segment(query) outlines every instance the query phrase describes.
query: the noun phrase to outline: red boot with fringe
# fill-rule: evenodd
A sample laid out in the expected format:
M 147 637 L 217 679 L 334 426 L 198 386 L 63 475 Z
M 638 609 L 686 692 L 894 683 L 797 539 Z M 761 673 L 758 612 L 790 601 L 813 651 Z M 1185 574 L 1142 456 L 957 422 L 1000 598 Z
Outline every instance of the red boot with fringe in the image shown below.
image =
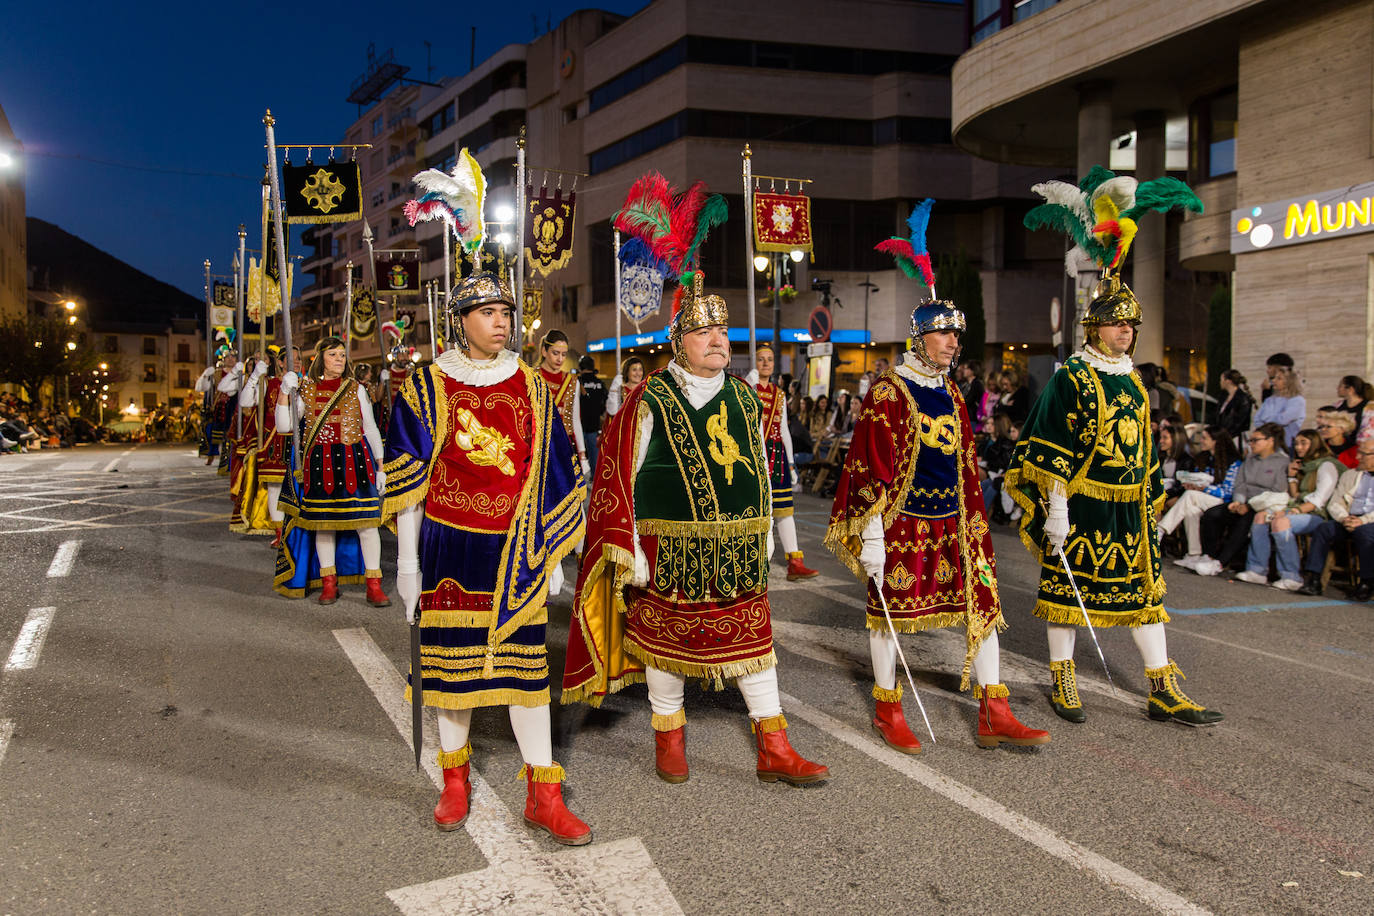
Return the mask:
M 652 718 L 652 726 L 655 732 L 656 754 L 656 772 L 662 780 L 671 784 L 678 784 L 688 781 L 689 773 L 685 755 L 685 714 L 682 709 L 672 715 L 664 716 L 655 713 Z
M 788 581 L 793 581 L 812 578 L 819 574 L 817 570 L 811 569 L 804 565 L 804 555 L 802 550 L 787 554 L 788 563 L 786 576 Z
M 368 576 L 366 579 L 366 600 L 371 606 L 378 607 L 387 607 L 391 605 L 389 598 L 382 589 L 381 584 L 381 580 L 380 575 L 376 577 Z
M 1031 746 L 1049 743 L 1051 739 L 1047 731 L 1029 728 L 1017 720 L 1010 710 L 1008 700 L 1009 692 L 1004 684 L 986 686 L 976 685 L 974 691 L 975 698 L 979 699 L 979 721 L 976 741 L 979 747 L 994 748 L 1003 743 L 1018 746 Z
M 531 827 L 545 830 L 558 843 L 571 846 L 586 845 L 592 841 L 591 829 L 567 808 L 562 797 L 561 786 L 566 772 L 556 762 L 549 766 L 533 766 L 526 764 L 519 775 L 527 779 L 527 800 L 524 815 L 525 823 Z
M 872 725 L 888 746 L 900 752 L 913 755 L 921 753 L 921 744 L 906 723 L 901 703 L 902 693 L 901 684 L 891 691 L 875 685 L 872 693 L 877 705 Z
M 470 775 L 470 744 L 455 752 L 439 752 L 438 763 L 443 772 L 444 786 L 439 801 L 434 810 L 434 820 L 437 828 L 442 831 L 457 830 L 463 826 L 469 815 L 471 790 Z
M 782 714 L 753 722 L 757 748 L 757 776 L 761 781 L 774 782 L 781 780 L 795 786 L 799 786 L 824 780 L 830 776 L 828 768 L 804 759 L 792 748 L 786 734 L 787 722 Z
M 337 582 L 337 575 L 331 571 L 330 573 L 321 575 L 321 592 L 317 602 L 322 605 L 330 605 L 338 601 L 339 597 Z M 334 566 L 329 568 L 333 570 Z

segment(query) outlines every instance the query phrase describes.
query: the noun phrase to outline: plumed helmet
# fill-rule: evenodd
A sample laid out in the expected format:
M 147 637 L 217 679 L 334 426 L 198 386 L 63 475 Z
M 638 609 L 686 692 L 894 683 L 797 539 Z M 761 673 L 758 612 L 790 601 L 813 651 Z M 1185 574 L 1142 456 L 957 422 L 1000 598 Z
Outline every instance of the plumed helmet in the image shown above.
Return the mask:
M 448 312 L 452 340 L 465 349 L 468 343 L 462 324 L 462 316 L 473 309 L 488 304 L 500 302 L 514 307 L 514 296 L 508 283 L 503 277 L 488 271 L 476 271 L 461 280 L 448 296 L 444 308 Z
M 1142 313 L 1140 304 L 1132 291 L 1120 278 L 1119 273 L 1113 271 L 1105 274 L 1095 287 L 1094 296 L 1085 313 L 1081 323 L 1086 327 L 1095 327 L 1120 321 L 1128 321 L 1135 325 L 1141 323 Z
M 716 325 L 728 325 L 728 308 L 724 299 L 717 295 L 705 295 L 703 291 L 704 275 L 701 270 L 693 271 L 690 290 L 684 284 L 679 290 L 679 299 L 670 326 L 670 339 L 675 353 L 679 350 L 684 335 L 700 328 Z
M 966 328 L 965 314 L 950 300 L 928 300 L 923 302 L 914 309 L 911 316 L 910 334 L 913 339 L 919 338 L 925 334 L 939 331 L 954 330 L 962 333 Z

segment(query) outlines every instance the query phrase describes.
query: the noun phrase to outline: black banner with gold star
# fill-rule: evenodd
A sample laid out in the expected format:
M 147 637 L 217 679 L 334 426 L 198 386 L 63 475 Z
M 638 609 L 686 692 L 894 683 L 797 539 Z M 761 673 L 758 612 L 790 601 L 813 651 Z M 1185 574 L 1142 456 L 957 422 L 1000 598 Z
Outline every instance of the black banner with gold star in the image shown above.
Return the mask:
M 326 223 L 347 221 L 362 218 L 360 170 L 356 162 L 336 162 L 332 160 L 323 166 L 308 162 L 301 166 L 284 165 L 282 194 L 287 220 L 291 223 Z
M 567 266 L 573 255 L 574 222 L 576 193 L 571 191 L 565 200 L 561 189 L 556 189 L 552 195 L 543 187 L 537 196 L 532 187 L 527 186 L 528 211 L 526 215 L 523 247 L 531 270 L 545 276 L 556 270 Z

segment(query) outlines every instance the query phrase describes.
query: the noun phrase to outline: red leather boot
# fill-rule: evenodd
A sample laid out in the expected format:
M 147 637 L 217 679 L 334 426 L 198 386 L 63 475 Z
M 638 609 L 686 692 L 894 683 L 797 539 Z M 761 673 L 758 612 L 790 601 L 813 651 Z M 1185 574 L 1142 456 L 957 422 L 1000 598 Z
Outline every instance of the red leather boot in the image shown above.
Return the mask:
M 689 773 L 685 755 L 685 713 L 681 709 L 677 713 L 667 716 L 653 715 L 652 722 L 655 733 L 656 747 L 656 772 L 663 781 L 673 784 L 679 784 L 688 780 Z
M 271 544 L 272 549 L 276 549 L 280 547 L 282 542 L 282 535 L 283 529 L 281 525 L 274 523 L 275 535 L 274 539 Z
M 788 554 L 787 577 L 788 581 L 812 578 L 818 575 L 818 571 L 806 567 L 803 562 L 804 556 L 802 550 Z
M 592 839 L 591 829 L 567 808 L 562 798 L 561 785 L 565 775 L 563 768 L 555 762 L 550 767 L 524 765 L 521 774 L 528 782 L 524 820 L 528 826 L 545 830 L 557 842 L 564 845 L 577 846 L 588 844 Z
M 873 695 L 876 701 L 876 710 L 872 725 L 888 746 L 900 752 L 913 755 L 921 753 L 921 745 L 906 723 L 901 703 L 902 689 L 900 685 L 890 691 L 875 685 Z
M 1010 710 L 1007 698 L 1009 693 L 1005 685 L 999 684 L 985 687 L 975 686 L 974 696 L 979 699 L 979 721 L 976 742 L 980 747 L 994 748 L 1003 742 L 1016 746 L 1031 746 L 1049 743 L 1051 739 L 1047 731 L 1029 728 L 1017 720 Z
M 830 774 L 827 767 L 809 761 L 800 756 L 791 746 L 786 734 L 787 723 L 783 715 L 778 715 L 754 722 L 757 751 L 757 776 L 761 781 L 774 782 L 781 780 L 797 786 L 820 781 L 828 778 Z
M 339 598 L 339 594 L 337 584 L 337 576 L 333 573 L 321 576 L 322 589 L 317 602 L 322 605 L 330 605 L 336 602 Z
M 378 607 L 387 607 L 391 605 L 389 598 L 381 588 L 381 577 L 366 577 L 366 600 L 371 606 Z
M 468 818 L 471 792 L 470 775 L 470 744 L 454 752 L 439 752 L 438 761 L 443 773 L 444 785 L 439 801 L 434 810 L 434 819 L 437 829 L 448 831 L 460 829 Z

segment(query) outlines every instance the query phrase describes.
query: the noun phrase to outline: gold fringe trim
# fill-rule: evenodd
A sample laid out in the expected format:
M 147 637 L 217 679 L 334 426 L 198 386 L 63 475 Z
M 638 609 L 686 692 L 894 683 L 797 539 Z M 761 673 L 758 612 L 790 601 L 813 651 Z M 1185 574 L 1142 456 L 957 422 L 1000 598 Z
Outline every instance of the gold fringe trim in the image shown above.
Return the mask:
M 336 566 L 331 566 L 327 567 L 321 567 L 320 572 L 321 577 L 332 576 L 337 576 L 337 570 Z
M 782 519 L 792 517 L 794 514 L 794 507 L 783 507 L 781 508 L 776 508 L 772 510 L 772 517 L 775 519 Z
M 1134 627 L 1158 623 L 1168 623 L 1171 619 L 1162 604 L 1147 606 L 1135 612 L 1102 612 L 1090 610 L 1088 616 L 1094 627 L 1130 626 Z M 1076 605 L 1071 606 L 1061 605 L 1038 598 L 1032 614 L 1036 617 L 1056 625 L 1080 626 L 1084 623 L 1082 609 Z
M 1186 679 L 1186 677 L 1181 671 L 1173 659 L 1169 659 L 1168 664 L 1160 668 L 1146 668 L 1145 673 L 1147 678 L 1164 678 L 1171 673 L 1175 674 L 1181 679 Z
M 1075 671 L 1075 665 L 1072 659 L 1057 661 L 1050 661 L 1049 666 L 1052 673 L 1057 673 L 1062 672 L 1072 676 Z
M 454 751 L 439 751 L 437 755 L 437 764 L 442 769 L 452 769 L 468 763 L 470 759 L 471 749 L 470 741 L 462 747 Z
M 624 587 L 633 576 L 634 558 L 632 553 L 616 545 L 603 543 L 601 556 L 596 558 L 590 570 L 583 579 L 582 595 L 586 595 L 599 585 L 599 579 L 609 571 L 613 577 L 611 591 L 613 607 L 607 613 L 623 615 L 627 613 L 624 597 Z M 630 685 L 647 682 L 643 672 L 624 671 L 619 677 L 608 678 L 604 695 L 597 692 L 597 682 L 603 674 L 603 660 L 596 656 L 596 643 L 587 629 L 588 625 L 584 615 L 574 613 L 573 617 L 582 629 L 585 643 L 592 648 L 593 664 L 596 674 L 584 683 L 561 691 L 560 704 L 566 705 L 576 702 L 585 702 L 594 708 L 599 707 L 604 698 Z M 582 561 L 584 568 L 588 558 L 584 554 Z
M 517 781 L 529 780 L 536 783 L 562 783 L 566 775 L 564 768 L 555 762 L 550 766 L 534 766 L 527 764 L 523 764 L 517 776 Z
M 654 731 L 661 732 L 667 732 L 674 731 L 686 725 L 685 708 L 677 711 L 668 715 L 653 714 L 651 718 L 651 725 Z
M 975 685 L 973 689 L 973 695 L 975 699 L 986 699 L 1009 698 L 1009 690 L 1005 684 L 994 684 L 992 685 Z
M 766 655 L 733 663 L 718 665 L 705 664 L 660 656 L 647 651 L 633 641 L 627 634 L 624 640 L 624 649 L 626 653 L 657 669 L 684 676 L 702 678 L 702 687 L 719 691 L 724 689 L 725 680 L 770 669 L 776 667 L 776 654 L 771 648 Z
M 499 688 L 459 693 L 430 689 L 423 690 L 423 703 L 427 707 L 459 710 L 500 706 L 538 707 L 548 705 L 551 700 L 548 687 L 535 691 L 525 691 L 512 688 Z M 410 703 L 412 698 L 411 687 L 407 686 L 404 693 L 406 704 Z
M 790 560 L 794 559 L 799 560 L 804 560 L 804 553 L 800 550 L 786 553 L 786 559 Z
M 851 572 L 861 582 L 865 582 L 868 577 L 858 558 L 862 548 L 862 532 L 870 518 L 883 515 L 887 500 L 885 494 L 860 517 L 836 520 L 832 520 L 822 542 Z M 885 518 L 884 529 L 888 526 Z
M 786 730 L 788 724 L 784 715 L 780 714 L 779 715 L 755 721 L 751 720 L 751 732 L 758 733 L 768 734 Z
M 932 629 L 937 629 L 965 625 L 967 621 L 967 613 L 962 611 L 933 614 L 911 618 L 892 617 L 893 628 L 900 633 L 914 633 Z M 888 631 L 887 619 L 880 614 L 876 615 L 869 611 L 866 618 L 867 629 L 883 633 Z
M 713 521 L 687 521 L 656 519 L 635 519 L 635 525 L 640 535 L 670 536 L 721 539 L 750 535 L 766 534 L 770 526 L 770 517 Z
M 380 527 L 382 523 L 381 517 L 359 519 L 351 521 L 326 521 L 303 519 L 292 507 L 285 510 L 286 514 L 293 517 L 295 526 L 305 530 L 320 531 L 340 531 L 361 530 Z
M 874 699 L 880 702 L 895 703 L 901 701 L 903 694 L 903 689 L 900 683 L 895 688 L 890 690 L 879 686 L 875 684 L 872 691 L 872 695 Z
M 560 704 L 565 705 L 577 702 L 584 702 L 594 708 L 599 708 L 606 695 L 613 694 L 626 687 L 647 682 L 643 672 L 627 672 L 621 677 L 613 679 L 608 682 L 605 695 L 596 695 L 591 682 L 577 687 L 563 690 L 560 695 Z
M 366 569 L 364 575 L 364 579 L 381 579 L 383 575 L 381 569 Z

